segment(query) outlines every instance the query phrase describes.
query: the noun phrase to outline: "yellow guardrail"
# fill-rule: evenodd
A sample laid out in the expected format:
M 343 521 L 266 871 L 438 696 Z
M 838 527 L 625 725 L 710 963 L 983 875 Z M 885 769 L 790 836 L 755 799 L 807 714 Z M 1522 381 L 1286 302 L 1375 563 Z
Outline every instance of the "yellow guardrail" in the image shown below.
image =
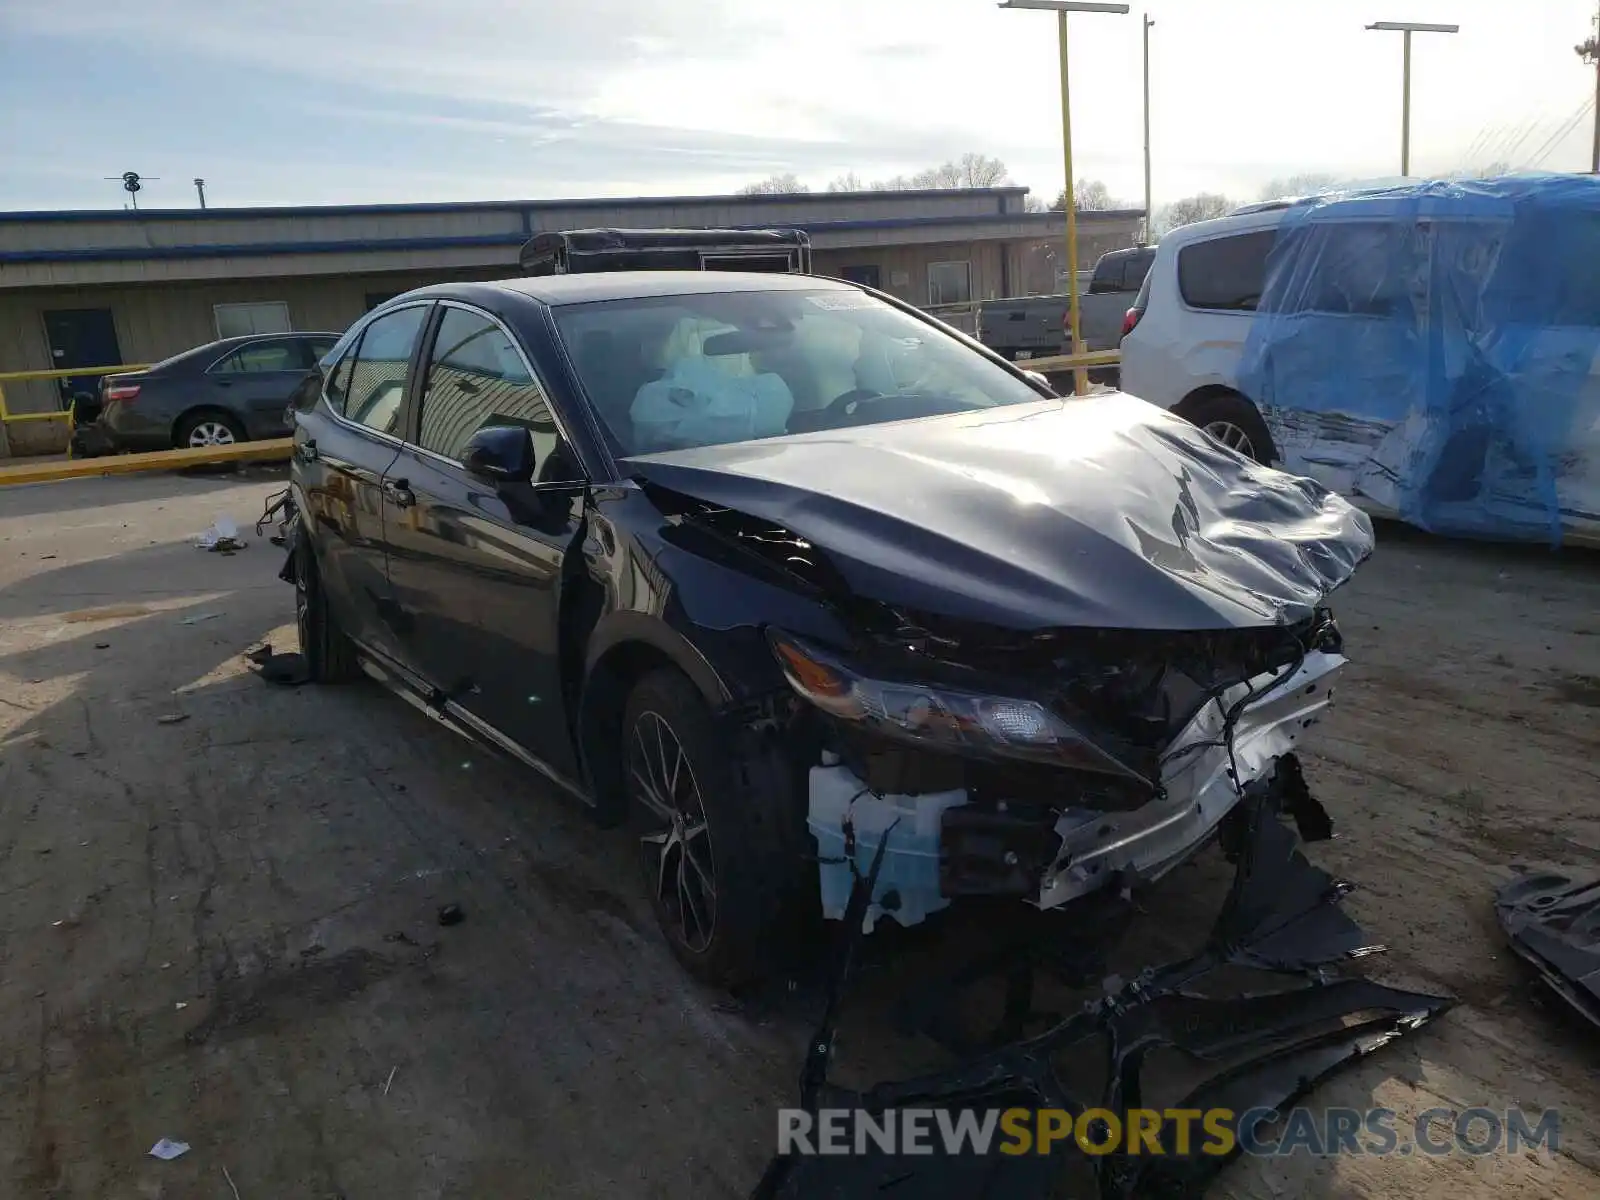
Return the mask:
M 1048 373 L 1091 367 L 1116 365 L 1120 364 L 1120 350 L 1106 350 L 1087 352 L 1075 355 L 1064 355 L 1017 360 L 1014 365 L 1024 369 Z
M 0 464 L 0 487 L 60 480 L 156 470 L 167 470 L 229 462 L 286 460 L 292 455 L 293 441 L 289 437 L 211 447 L 188 448 L 70 460 L 25 461 L 13 464 Z
M 6 405 L 4 383 L 12 382 L 57 379 L 82 376 L 105 375 L 144 369 L 148 364 L 124 364 L 124 365 L 46 370 L 0 372 L 0 425 L 39 421 L 64 420 L 67 424 L 69 443 L 69 457 L 75 415 L 71 404 L 63 410 L 32 413 L 12 414 Z
M 124 364 L 115 366 L 0 372 L 0 421 L 7 424 L 38 421 L 65 420 L 69 439 L 68 458 L 0 463 L 0 486 L 188 467 L 228 462 L 285 460 L 292 454 L 292 439 L 283 438 L 221 446 L 189 448 L 103 456 L 90 459 L 72 459 L 70 448 L 75 419 L 70 405 L 66 410 L 12 414 L 5 404 L 4 383 L 103 375 L 142 370 L 149 364 Z

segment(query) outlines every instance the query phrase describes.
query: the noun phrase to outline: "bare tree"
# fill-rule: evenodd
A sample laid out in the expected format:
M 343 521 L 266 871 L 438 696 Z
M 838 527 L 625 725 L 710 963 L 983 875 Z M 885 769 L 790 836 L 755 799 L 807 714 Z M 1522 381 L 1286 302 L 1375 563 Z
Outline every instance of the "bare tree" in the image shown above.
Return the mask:
M 1265 202 L 1280 199 L 1316 195 L 1333 189 L 1341 181 L 1335 176 L 1327 173 L 1309 172 L 1272 180 L 1261 189 L 1260 200 Z
M 828 183 L 826 190 L 830 193 L 857 192 L 868 190 L 868 186 L 855 171 L 850 171 L 836 177 Z M 879 185 L 873 185 L 874 190 Z
M 1235 202 L 1222 194 L 1210 193 L 1200 193 L 1173 202 L 1161 208 L 1157 213 L 1156 228 L 1163 233 L 1184 225 L 1223 216 L 1236 207 Z
M 991 188 L 1009 183 L 1008 169 L 1002 160 L 969 151 L 958 160 L 953 160 L 917 173 L 908 180 L 910 187 L 921 189 Z
M 1107 186 L 1100 180 L 1078 179 L 1074 189 L 1074 202 L 1077 210 L 1082 211 L 1106 210 L 1122 206 L 1119 201 L 1113 199 Z M 1050 207 L 1057 211 L 1064 211 L 1066 198 L 1064 189 Z
M 772 195 L 809 193 L 809 186 L 800 181 L 793 172 L 775 174 L 763 180 L 749 184 L 739 189 L 738 195 Z

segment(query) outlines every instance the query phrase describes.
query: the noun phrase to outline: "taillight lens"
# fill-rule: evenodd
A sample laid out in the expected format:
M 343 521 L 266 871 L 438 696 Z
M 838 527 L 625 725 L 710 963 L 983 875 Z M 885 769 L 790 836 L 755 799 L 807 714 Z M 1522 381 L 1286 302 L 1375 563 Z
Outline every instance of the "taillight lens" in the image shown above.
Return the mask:
M 107 387 L 104 398 L 105 402 L 130 402 L 138 396 L 141 390 L 141 384 L 115 384 Z
M 1142 316 L 1142 310 L 1136 307 L 1131 307 L 1126 312 L 1122 323 L 1121 336 L 1126 337 L 1135 328 Z

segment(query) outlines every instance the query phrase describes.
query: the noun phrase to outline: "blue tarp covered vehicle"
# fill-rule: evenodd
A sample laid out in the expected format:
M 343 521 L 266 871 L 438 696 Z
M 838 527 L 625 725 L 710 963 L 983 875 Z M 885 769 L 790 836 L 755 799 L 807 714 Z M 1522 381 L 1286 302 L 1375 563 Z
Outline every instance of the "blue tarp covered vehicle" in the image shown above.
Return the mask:
M 1321 197 L 1296 203 L 1285 214 L 1268 261 L 1266 282 L 1239 367 L 1240 386 L 1261 408 L 1285 466 L 1425 529 L 1449 534 L 1530 540 L 1600 539 L 1600 179 L 1589 176 L 1527 176 L 1483 181 L 1425 183 Z

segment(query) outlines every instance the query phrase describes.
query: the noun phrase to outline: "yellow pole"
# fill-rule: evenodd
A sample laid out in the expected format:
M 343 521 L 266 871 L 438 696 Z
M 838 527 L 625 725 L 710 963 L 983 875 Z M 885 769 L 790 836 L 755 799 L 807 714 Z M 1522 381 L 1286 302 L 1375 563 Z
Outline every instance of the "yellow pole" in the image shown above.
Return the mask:
M 1076 355 L 1084 353 L 1081 330 L 1078 272 L 1077 234 L 1071 133 L 1068 34 L 1068 12 L 1059 10 L 1058 17 L 1063 144 L 1065 174 L 1064 204 L 1065 208 L 1071 346 L 1070 353 Z M 1087 374 L 1084 367 L 1074 367 L 1074 390 L 1079 397 L 1087 393 Z

